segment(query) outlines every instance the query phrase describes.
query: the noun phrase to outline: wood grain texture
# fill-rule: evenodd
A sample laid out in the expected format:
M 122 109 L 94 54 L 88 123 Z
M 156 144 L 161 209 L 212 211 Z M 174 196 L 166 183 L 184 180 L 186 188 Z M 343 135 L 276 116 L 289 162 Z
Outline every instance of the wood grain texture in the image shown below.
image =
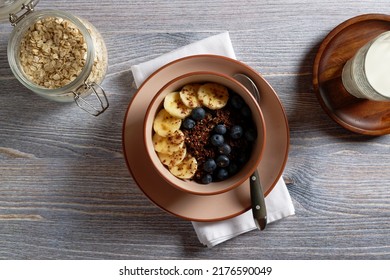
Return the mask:
M 92 1 L 72 1 L 72 6 L 61 0 L 40 1 L 38 9 L 56 9 L 69 11 L 89 20 L 101 31 L 108 47 L 110 64 L 103 86 L 108 92 L 110 107 L 101 117 L 94 118 L 84 113 L 73 104 L 60 104 L 45 100 L 28 91 L 14 78 L 8 65 L 6 53 L 8 37 L 12 29 L 6 22 L 0 25 L 0 259 L 361 259 L 390 259 L 390 183 L 389 162 L 390 136 L 372 137 L 353 133 L 341 127 L 328 117 L 319 104 L 312 88 L 312 69 L 315 55 L 322 40 L 335 26 L 349 18 L 366 13 L 390 13 L 389 1 L 345 1 L 327 0 L 319 2 L 306 0 L 244 1 L 223 0 L 211 1 L 116 1 L 110 0 L 97 5 Z M 125 111 L 136 90 L 130 67 L 192 42 L 225 31 L 229 31 L 237 58 L 262 73 L 277 92 L 286 110 L 291 132 L 291 144 L 288 162 L 284 174 L 296 211 L 296 215 L 271 224 L 262 232 L 252 231 L 208 250 L 200 244 L 190 223 L 169 215 L 151 203 L 138 188 L 127 169 L 122 153 L 121 132 Z

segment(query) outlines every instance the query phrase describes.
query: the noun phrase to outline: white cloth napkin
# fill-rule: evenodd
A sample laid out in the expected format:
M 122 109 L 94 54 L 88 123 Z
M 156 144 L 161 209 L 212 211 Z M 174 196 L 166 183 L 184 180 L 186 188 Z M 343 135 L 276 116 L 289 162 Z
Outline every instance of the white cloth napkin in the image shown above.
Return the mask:
M 222 55 L 236 59 L 228 31 L 193 43 L 161 56 L 154 59 L 131 67 L 136 86 L 139 87 L 146 78 L 156 70 L 162 66 L 174 60 L 187 56 L 199 54 L 211 54 Z M 238 216 L 227 220 L 215 222 L 192 222 L 194 228 L 201 243 L 210 247 L 214 246 L 239 235 L 246 232 L 256 229 L 251 210 L 250 210 Z M 265 199 L 267 210 L 267 219 L 268 223 L 275 221 L 294 214 L 295 210 L 285 183 L 281 177 L 277 184 L 271 192 Z
M 232 219 L 215 222 L 192 222 L 198 237 L 199 241 L 208 247 L 212 247 L 237 236 L 255 229 L 257 229 L 253 218 L 252 211 L 250 210 Z M 274 188 L 265 199 L 267 211 L 267 224 L 283 218 L 294 214 L 295 210 L 291 200 L 291 198 L 283 179 L 281 177 Z

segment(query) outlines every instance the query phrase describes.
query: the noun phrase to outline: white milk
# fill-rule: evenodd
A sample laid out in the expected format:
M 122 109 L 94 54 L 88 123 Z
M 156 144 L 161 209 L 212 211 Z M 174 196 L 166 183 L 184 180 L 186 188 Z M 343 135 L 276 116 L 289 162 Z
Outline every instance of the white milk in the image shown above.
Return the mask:
M 366 77 L 371 86 L 380 94 L 390 98 L 390 33 L 387 33 L 372 44 L 368 51 L 366 55 L 365 63 L 365 67 Z
M 354 57 L 345 64 L 342 74 L 342 81 L 345 88 L 348 92 L 356 97 L 379 101 L 390 101 L 390 31 L 382 34 L 358 50 Z

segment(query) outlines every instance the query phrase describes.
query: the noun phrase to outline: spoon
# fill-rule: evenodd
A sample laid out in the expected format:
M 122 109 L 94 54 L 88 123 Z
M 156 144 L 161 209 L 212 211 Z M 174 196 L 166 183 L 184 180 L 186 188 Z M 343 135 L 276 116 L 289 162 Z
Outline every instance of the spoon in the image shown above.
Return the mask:
M 263 190 L 262 188 L 258 171 L 257 172 L 257 168 L 250 178 L 250 187 L 251 201 L 252 211 L 254 219 L 256 226 L 259 230 L 264 230 L 267 224 L 267 216 L 265 203 Z M 258 104 L 260 104 L 260 96 L 259 91 L 257 87 L 250 77 L 242 73 L 238 73 L 232 76 L 250 91 L 250 93 L 254 96 Z

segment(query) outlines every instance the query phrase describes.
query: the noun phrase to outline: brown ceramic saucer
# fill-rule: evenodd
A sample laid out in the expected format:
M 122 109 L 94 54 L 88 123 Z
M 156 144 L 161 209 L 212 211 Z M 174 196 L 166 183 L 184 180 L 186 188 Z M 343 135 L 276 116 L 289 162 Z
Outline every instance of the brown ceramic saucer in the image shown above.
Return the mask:
M 322 107 L 330 117 L 342 126 L 354 132 L 369 135 L 382 135 L 390 133 L 390 102 L 368 101 L 370 100 L 356 98 L 348 93 L 342 85 L 341 75 L 344 64 L 364 45 L 369 41 L 384 32 L 390 30 L 390 15 L 376 14 L 366 14 L 355 17 L 344 22 L 331 31 L 321 44 L 315 59 L 313 71 L 313 86 Z
M 157 91 L 167 82 L 177 76 L 196 71 L 212 71 L 230 75 L 240 72 L 252 78 L 259 88 L 261 95 L 261 107 L 266 125 L 267 132 L 266 144 L 262 159 L 258 168 L 266 196 L 271 191 L 281 176 L 287 160 L 289 144 L 289 130 L 286 116 L 280 100 L 269 84 L 254 70 L 246 65 L 236 60 L 221 56 L 211 55 L 197 55 L 180 59 L 166 65 L 155 72 L 142 84 L 133 98 L 126 113 L 123 126 L 123 147 L 127 165 L 135 181 L 148 198 L 161 208 L 170 213 L 184 219 L 195 221 L 214 221 L 226 219 L 236 216 L 250 209 L 251 203 L 249 185 L 249 180 L 243 184 L 232 190 L 221 194 L 211 195 L 197 195 L 182 191 L 168 184 L 151 165 L 151 161 L 149 160 L 142 140 L 144 119 L 147 106 Z

